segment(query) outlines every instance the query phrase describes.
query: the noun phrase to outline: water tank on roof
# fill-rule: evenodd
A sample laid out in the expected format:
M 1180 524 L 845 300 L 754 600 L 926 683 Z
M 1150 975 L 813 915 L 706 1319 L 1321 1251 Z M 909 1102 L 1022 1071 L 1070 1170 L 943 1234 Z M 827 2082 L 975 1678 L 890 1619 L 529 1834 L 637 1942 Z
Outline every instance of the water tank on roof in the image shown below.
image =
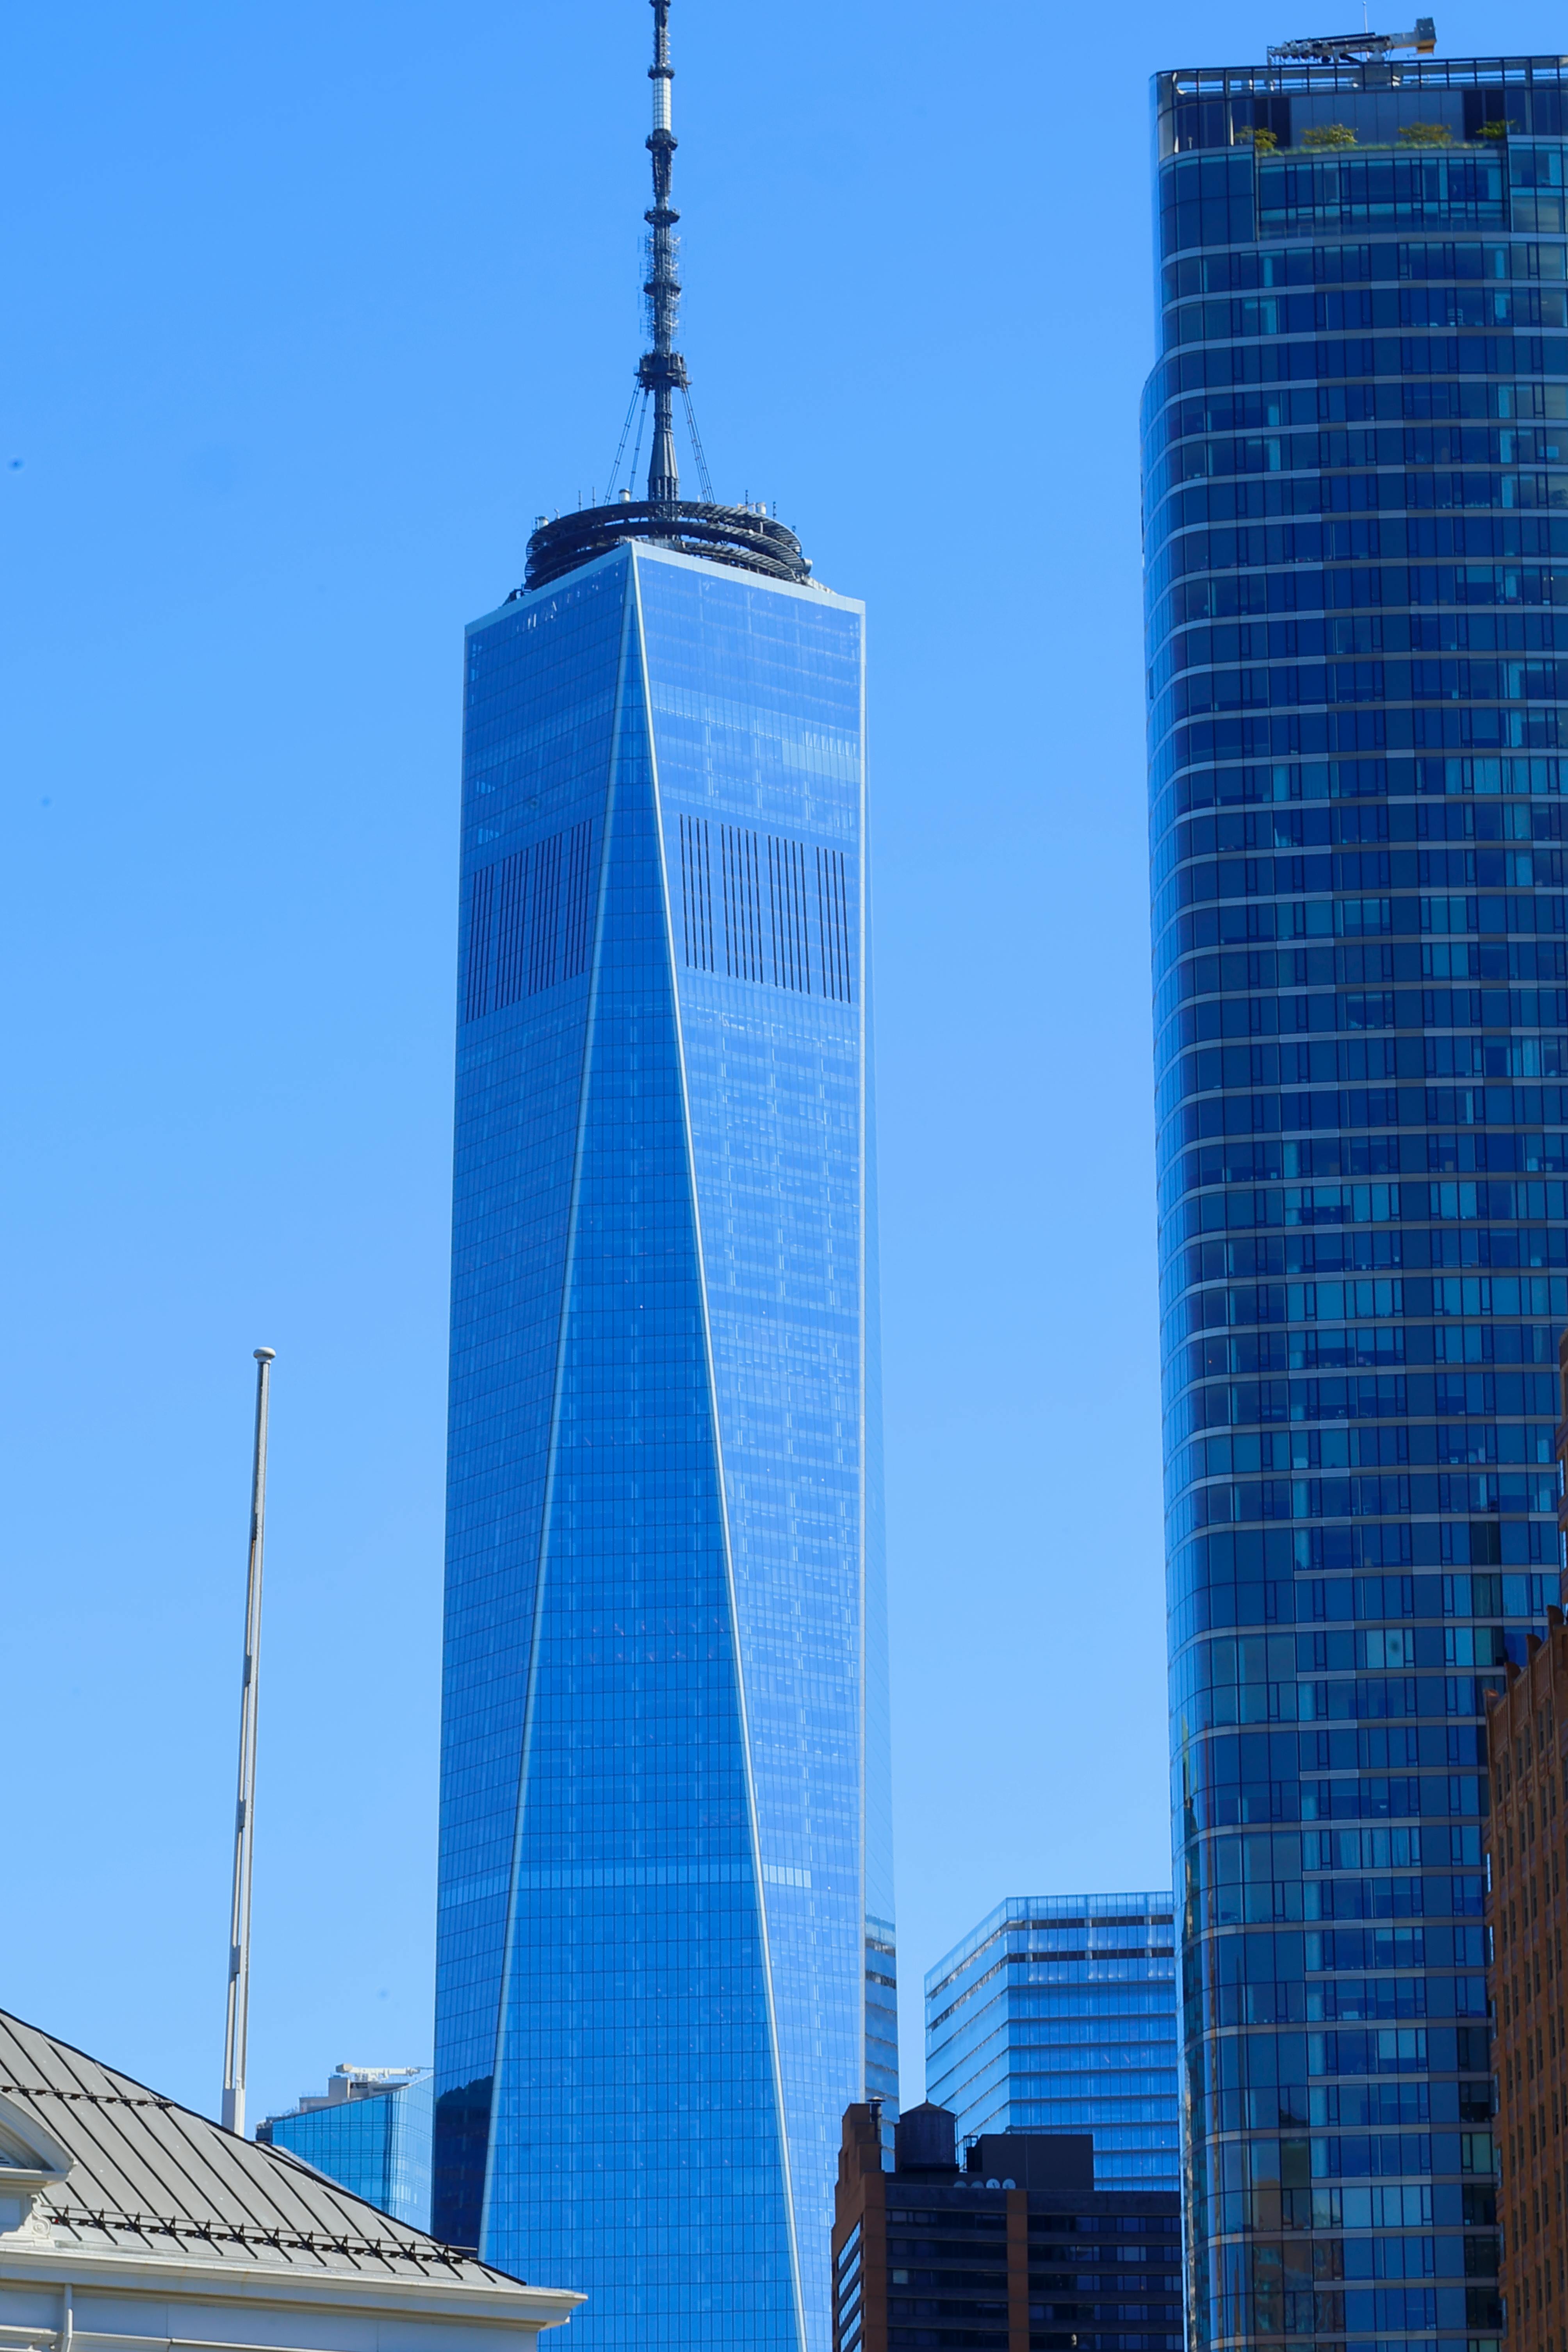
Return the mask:
M 956 2169 L 956 2120 L 952 2111 L 927 2102 L 904 2112 L 895 2125 L 897 2169 L 900 2173 L 913 2169 Z

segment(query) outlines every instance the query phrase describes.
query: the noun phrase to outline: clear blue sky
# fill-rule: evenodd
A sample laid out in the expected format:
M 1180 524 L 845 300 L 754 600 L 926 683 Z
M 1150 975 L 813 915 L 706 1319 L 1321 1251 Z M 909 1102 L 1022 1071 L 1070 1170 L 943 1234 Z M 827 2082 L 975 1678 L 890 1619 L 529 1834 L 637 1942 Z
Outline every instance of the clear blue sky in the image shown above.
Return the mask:
M 5 1070 L 4 1410 L 0 2002 L 210 2112 L 218 2099 L 253 1345 L 277 1346 L 250 2105 L 285 2105 L 342 2059 L 392 2064 L 429 2055 L 460 628 L 520 579 L 530 520 L 604 486 L 637 354 L 649 12 L 643 0 L 79 2 L 12 12 L 3 84 L 7 362 L 0 383 Z M 718 495 L 775 499 L 829 583 L 869 602 L 900 1959 L 906 1986 L 1004 1895 L 1163 1884 L 1168 1871 L 1141 679 L 1136 404 L 1151 350 L 1146 76 L 1159 64 L 1252 60 L 1270 39 L 1322 29 L 1311 8 L 1093 9 L 881 0 L 675 0 L 688 352 Z M 1466 5 L 1438 16 L 1446 50 L 1559 46 L 1546 6 Z M 905 1998 L 907 2096 L 921 2080 L 918 1999 Z

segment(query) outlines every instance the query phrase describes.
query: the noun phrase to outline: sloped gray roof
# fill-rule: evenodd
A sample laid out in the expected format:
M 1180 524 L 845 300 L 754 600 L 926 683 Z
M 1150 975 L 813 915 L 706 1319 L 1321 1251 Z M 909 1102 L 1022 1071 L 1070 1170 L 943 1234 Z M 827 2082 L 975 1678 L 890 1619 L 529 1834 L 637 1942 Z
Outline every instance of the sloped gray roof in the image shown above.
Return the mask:
M 57 2243 L 108 2252 L 164 2253 L 183 2260 L 375 2281 L 412 2280 L 479 2286 L 514 2284 L 507 2275 L 443 2245 L 341 2189 L 287 2152 L 244 2140 L 25 2022 L 0 2011 L 0 2099 L 35 2121 L 73 2160 L 70 2178 L 38 2200 L 55 2228 Z

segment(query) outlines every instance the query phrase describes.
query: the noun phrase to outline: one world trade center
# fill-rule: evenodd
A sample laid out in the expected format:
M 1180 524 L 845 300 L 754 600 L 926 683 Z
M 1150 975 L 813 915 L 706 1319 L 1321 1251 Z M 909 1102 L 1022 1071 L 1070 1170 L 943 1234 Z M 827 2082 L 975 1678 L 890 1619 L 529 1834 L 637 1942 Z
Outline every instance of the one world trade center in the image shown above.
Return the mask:
M 655 0 L 648 340 L 633 410 L 652 427 L 647 485 L 535 530 L 523 586 L 467 632 L 437 2001 L 435 2230 L 503 2268 L 585 2290 L 573 2338 L 587 2347 L 717 2345 L 829 2352 L 828 2224 L 843 2107 L 897 2091 L 868 1058 L 862 606 L 815 583 L 796 538 L 762 509 L 680 498 L 673 414 L 689 404 L 679 351 L 667 0 Z

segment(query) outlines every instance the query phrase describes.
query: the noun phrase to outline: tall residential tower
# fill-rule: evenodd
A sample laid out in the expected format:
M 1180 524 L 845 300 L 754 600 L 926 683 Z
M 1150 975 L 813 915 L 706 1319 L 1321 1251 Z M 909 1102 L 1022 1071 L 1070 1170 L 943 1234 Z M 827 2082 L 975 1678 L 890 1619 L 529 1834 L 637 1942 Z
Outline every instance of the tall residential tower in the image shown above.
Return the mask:
M 830 2337 L 827 2250 L 842 2109 L 870 2095 L 896 2100 L 867 991 L 862 607 L 816 584 L 795 537 L 761 510 L 679 499 L 671 415 L 687 376 L 674 341 L 676 279 L 667 0 L 656 0 L 649 343 L 638 381 L 653 425 L 647 490 L 537 529 L 524 586 L 468 632 L 438 1994 L 435 2228 L 511 2269 L 588 2290 L 574 2329 L 587 2348 L 716 2346 L 826 2352 Z
M 1485 1702 L 1558 1594 L 1552 1433 L 1557 1335 L 1568 1314 L 1568 915 L 1562 844 L 1568 636 L 1568 310 L 1564 233 L 1564 61 L 1556 58 L 1438 59 L 1426 20 L 1411 36 L 1290 43 L 1257 67 L 1170 71 L 1156 78 L 1162 338 L 1144 406 L 1151 796 L 1173 1761 L 1194 2342 L 1489 2346 L 1500 2334 L 1482 1860 L 1489 1780 Z

